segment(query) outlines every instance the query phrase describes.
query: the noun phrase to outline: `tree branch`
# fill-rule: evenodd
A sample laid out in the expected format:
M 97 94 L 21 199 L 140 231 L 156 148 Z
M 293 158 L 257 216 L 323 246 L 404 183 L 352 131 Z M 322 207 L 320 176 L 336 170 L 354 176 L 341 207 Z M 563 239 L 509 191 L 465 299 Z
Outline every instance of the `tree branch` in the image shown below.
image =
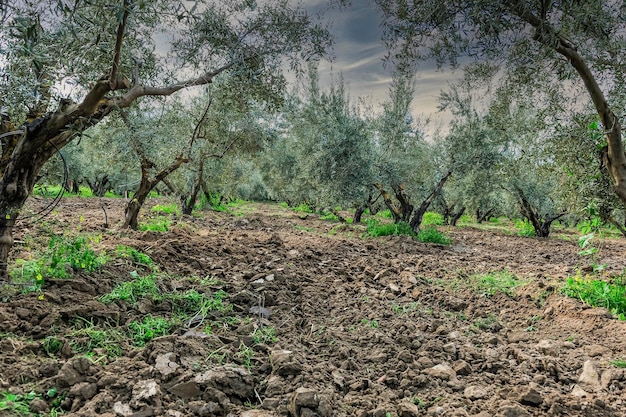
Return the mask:
M 109 78 L 109 83 L 111 90 L 116 89 L 118 81 L 119 65 L 121 54 L 121 49 L 127 20 L 129 13 L 129 0 L 124 0 L 123 7 L 123 11 L 122 18 L 118 25 L 112 66 L 111 72 Z

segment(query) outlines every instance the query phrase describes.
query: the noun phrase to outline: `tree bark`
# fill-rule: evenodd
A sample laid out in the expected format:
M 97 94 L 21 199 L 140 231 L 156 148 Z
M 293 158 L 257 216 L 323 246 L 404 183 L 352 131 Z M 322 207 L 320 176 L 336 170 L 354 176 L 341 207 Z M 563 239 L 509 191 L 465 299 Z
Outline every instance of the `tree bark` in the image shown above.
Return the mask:
M 394 222 L 394 223 L 398 223 L 402 218 L 402 213 L 401 209 L 394 204 L 389 193 L 384 189 L 381 183 L 376 183 L 372 185 L 380 192 L 380 194 L 383 198 L 385 204 L 391 212 Z
M 540 215 L 538 210 L 533 207 L 523 192 L 519 187 L 514 187 L 516 196 L 520 205 L 520 212 L 524 218 L 531 222 L 534 228 L 535 236 L 545 238 L 549 237 L 552 223 L 556 220 L 562 217 L 567 213 L 564 211 L 558 214 L 544 218 Z
M 149 170 L 154 166 L 144 155 L 142 158 L 141 169 L 142 173 L 139 187 L 127 205 L 125 212 L 125 218 L 121 228 L 130 228 L 137 231 L 138 225 L 138 214 L 151 190 L 166 177 L 180 167 L 184 163 L 189 161 L 181 155 L 170 165 L 156 174 L 154 178 L 150 178 Z
M 438 182 L 433 190 L 426 198 L 421 204 L 419 208 L 415 212 L 410 222 L 410 226 L 416 234 L 419 233 L 421 224 L 423 219 L 423 216 L 432 202 L 437 198 L 446 182 L 453 172 L 450 168 L 443 177 Z
M 194 207 L 197 201 L 198 195 L 203 186 L 204 180 L 204 161 L 202 158 L 199 163 L 198 171 L 198 175 L 193 187 L 192 191 L 190 196 L 183 196 L 181 199 L 182 206 L 181 209 L 182 213 L 186 215 L 191 215 Z
M 614 182 L 614 190 L 620 199 L 626 204 L 626 156 L 622 139 L 622 130 L 618 118 L 611 109 L 604 94 L 591 70 L 574 45 L 561 34 L 556 31 L 548 21 L 537 16 L 530 12 L 525 1 L 507 1 L 507 7 L 520 18 L 532 26 L 535 30 L 535 40 L 555 51 L 566 58 L 579 75 L 584 84 L 586 89 L 590 96 L 605 130 L 605 135 L 607 139 L 606 150 L 606 157 L 603 162 Z

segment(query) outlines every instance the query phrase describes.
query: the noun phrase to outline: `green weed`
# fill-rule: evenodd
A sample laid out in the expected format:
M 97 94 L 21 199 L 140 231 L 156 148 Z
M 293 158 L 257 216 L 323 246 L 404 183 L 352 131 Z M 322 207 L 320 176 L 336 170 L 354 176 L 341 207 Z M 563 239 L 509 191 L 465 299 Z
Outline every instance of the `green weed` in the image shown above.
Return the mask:
M 619 368 L 626 368 L 626 360 L 624 359 L 617 359 L 610 362 L 611 364 L 612 365 Z
M 156 277 L 154 273 L 147 276 L 141 277 L 134 271 L 130 274 L 134 279 L 131 281 L 124 282 L 117 285 L 111 292 L 100 297 L 100 301 L 106 304 L 112 303 L 117 300 L 125 301 L 131 303 L 135 303 L 140 299 L 150 295 L 154 300 L 161 294 L 156 282 Z
M 31 287 L 26 290 L 38 290 L 42 287 L 45 278 L 61 279 L 70 277 L 70 271 L 80 269 L 90 272 L 97 270 L 107 262 L 108 258 L 105 253 L 96 254 L 90 246 L 90 241 L 98 241 L 99 237 L 86 238 L 81 236 L 74 238 L 63 236 L 52 236 L 46 250 L 37 258 L 30 260 L 18 259 L 9 274 L 13 281 L 19 283 L 31 283 Z
M 121 245 L 116 248 L 116 255 L 123 258 L 130 258 L 133 263 L 144 266 L 150 266 L 153 264 L 153 260 L 147 255 L 141 252 L 134 248 L 122 245 Z
M 263 343 L 264 344 L 274 344 L 277 340 L 276 333 L 274 328 L 269 326 L 265 326 L 257 329 L 251 334 L 255 344 Z
M 61 350 L 63 346 L 63 342 L 55 336 L 47 336 L 43 341 L 42 346 L 44 350 L 47 354 L 51 356 L 57 354 Z
M 134 321 L 128 324 L 128 333 L 133 340 L 135 345 L 139 347 L 145 346 L 150 341 L 157 337 L 169 334 L 172 324 L 171 322 L 163 318 L 148 315 L 143 318 L 143 321 Z
M 365 318 L 361 320 L 361 323 L 369 327 L 374 328 L 379 328 L 380 326 L 378 321 L 374 319 L 375 320 L 370 320 Z
M 418 233 L 417 238 L 420 242 L 427 243 L 434 243 L 444 245 L 451 245 L 451 239 L 443 233 L 439 231 L 433 226 L 429 226 L 420 230 L 419 235 Z
M 180 208 L 177 204 L 173 203 L 169 203 L 171 204 L 157 204 L 153 206 L 150 210 L 157 213 L 172 215 L 170 214 L 180 215 L 181 213 Z
M 579 299 L 590 306 L 607 308 L 612 313 L 622 317 L 626 316 L 626 287 L 623 278 L 618 279 L 616 283 L 612 283 L 592 278 L 588 276 L 582 277 L 579 273 L 576 276 L 568 278 L 565 285 L 561 291 L 566 295 L 570 297 Z
M 103 349 L 108 357 L 119 357 L 123 352 L 121 347 L 121 343 L 124 339 L 124 335 L 118 330 L 114 328 L 110 328 L 105 330 L 98 327 L 91 321 L 79 317 L 73 321 L 75 329 L 67 335 L 71 340 L 70 344 L 76 352 L 84 354 L 93 354 L 95 349 Z
M 392 311 L 397 314 L 401 315 L 408 314 L 410 313 L 418 310 L 420 305 L 418 302 L 411 302 L 413 303 L 403 304 L 398 304 L 394 303 L 392 306 Z
M 172 222 L 169 218 L 161 216 L 156 217 L 151 219 L 148 223 L 144 223 L 139 225 L 139 230 L 144 231 L 164 232 L 169 231 L 170 225 L 171 227 Z
M 376 214 L 377 217 L 379 217 L 387 219 L 391 219 L 394 217 L 389 209 L 385 209 L 387 210 L 382 210 L 377 213 Z
M 496 332 L 502 328 L 502 324 L 498 321 L 496 317 L 491 314 L 487 315 L 489 316 L 483 318 L 479 318 L 474 321 L 474 326 L 479 329 L 487 331 Z
M 444 225 L 444 219 L 443 215 L 440 214 L 435 212 L 427 212 L 423 214 L 422 224 L 425 225 L 440 225 L 438 226 Z
M 254 350 L 242 343 L 241 342 L 238 352 L 236 352 L 235 357 L 240 359 L 245 367 L 249 369 L 252 367 L 251 362 L 251 360 L 254 355 Z
M 297 212 L 308 213 L 312 213 L 313 211 L 308 203 L 302 203 L 297 206 L 291 209 Z
M 0 411 L 5 411 L 9 413 L 8 415 L 21 416 L 28 416 L 32 415 L 29 408 L 29 403 L 39 396 L 33 391 L 32 391 L 24 395 L 7 392 L 0 392 Z
M 476 290 L 486 296 L 492 296 L 498 293 L 502 293 L 511 296 L 515 295 L 514 289 L 525 284 L 525 283 L 517 278 L 515 274 L 507 271 L 501 271 L 497 272 L 493 272 L 482 274 L 475 274 L 470 276 L 470 279 L 474 284 Z
M 514 222 L 515 227 L 519 236 L 530 237 L 535 236 L 535 230 L 533 225 L 526 219 L 516 219 Z
M 409 224 L 405 222 L 393 223 L 382 223 L 375 219 L 370 219 L 366 221 L 367 229 L 366 236 L 376 237 L 398 235 L 407 235 L 412 237 L 416 236 Z

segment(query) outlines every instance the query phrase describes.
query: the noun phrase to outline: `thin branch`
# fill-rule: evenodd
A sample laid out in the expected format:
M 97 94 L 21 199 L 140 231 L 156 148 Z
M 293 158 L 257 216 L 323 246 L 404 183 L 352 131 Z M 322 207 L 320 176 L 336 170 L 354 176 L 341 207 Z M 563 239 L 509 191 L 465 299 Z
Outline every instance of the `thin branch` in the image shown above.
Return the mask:
M 129 13 L 129 0 L 124 0 L 123 9 L 123 13 L 122 18 L 118 25 L 112 67 L 109 79 L 109 84 L 111 89 L 113 90 L 116 88 L 118 81 L 119 65 L 121 54 L 121 49 L 127 20 Z

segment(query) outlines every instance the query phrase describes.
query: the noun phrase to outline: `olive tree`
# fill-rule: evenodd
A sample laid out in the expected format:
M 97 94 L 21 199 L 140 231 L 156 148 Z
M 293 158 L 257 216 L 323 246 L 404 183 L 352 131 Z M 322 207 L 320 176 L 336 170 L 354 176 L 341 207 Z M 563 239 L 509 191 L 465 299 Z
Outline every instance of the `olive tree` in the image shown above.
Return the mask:
M 507 74 L 529 85 L 547 81 L 567 89 L 583 88 L 598 115 L 606 139 L 602 146 L 604 166 L 611 176 L 615 193 L 626 203 L 626 156 L 623 143 L 620 116 L 616 111 L 616 103 L 608 94 L 613 85 L 623 86 L 626 37 L 625 3 L 621 1 L 593 0 L 588 1 L 514 0 L 441 0 L 408 2 L 404 0 L 376 0 L 385 17 L 385 37 L 390 49 L 389 58 L 399 61 L 406 70 L 417 62 L 433 59 L 439 64 L 450 63 L 458 66 L 460 57 L 469 57 L 485 61 L 503 62 Z M 569 92 L 569 102 L 573 108 L 581 95 Z M 541 91 L 536 88 L 527 91 Z
M 332 211 L 336 206 L 357 206 L 367 200 L 373 180 L 372 173 L 372 145 L 371 134 L 357 107 L 352 104 L 345 90 L 342 80 L 334 83 L 325 91 L 319 85 L 316 70 L 311 68 L 305 90 L 300 96 L 293 95 L 285 114 L 286 131 L 270 150 L 272 160 L 269 164 L 268 175 L 268 183 L 273 183 L 274 195 L 285 200 L 295 202 L 307 202 L 319 210 L 329 209 Z
M 169 96 L 181 90 L 210 83 L 222 74 L 229 73 L 234 77 L 236 89 L 258 92 L 259 96 L 284 86 L 282 71 L 286 63 L 296 69 L 300 62 L 318 58 L 329 44 L 329 33 L 325 28 L 313 22 L 303 9 L 286 0 L 269 0 L 261 3 L 245 0 L 223 2 L 130 0 L 78 2 L 47 0 L 39 1 L 26 0 L 18 2 L 2 3 L 0 16 L 3 26 L 0 49 L 0 76 L 8 82 L 0 84 L 1 109 L 0 136 L 2 151 L 0 158 L 0 276 L 7 277 L 7 257 L 13 242 L 12 231 L 24 203 L 31 192 L 42 166 L 57 152 L 88 129 L 114 113 L 132 106 L 142 97 Z M 172 46 L 166 54 L 156 47 L 167 42 Z

